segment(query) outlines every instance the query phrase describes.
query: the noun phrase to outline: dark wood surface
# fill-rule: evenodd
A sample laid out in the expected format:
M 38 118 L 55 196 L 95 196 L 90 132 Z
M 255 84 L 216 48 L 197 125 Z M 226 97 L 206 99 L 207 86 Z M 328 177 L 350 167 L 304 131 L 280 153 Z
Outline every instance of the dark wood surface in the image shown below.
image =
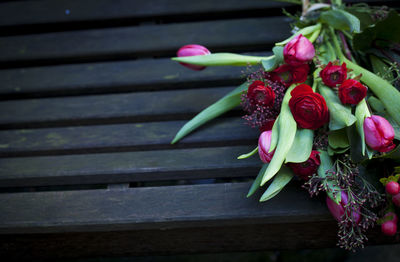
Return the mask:
M 323 199 L 311 199 L 296 181 L 270 202 L 258 203 L 261 190 L 256 197 L 246 198 L 247 192 L 261 165 L 257 155 L 245 160 L 236 160 L 238 155 L 251 151 L 257 144 L 258 131 L 244 124 L 237 109 L 206 125 L 173 146 L 170 142 L 180 127 L 197 113 L 244 81 L 246 72 L 253 69 L 242 67 L 217 67 L 195 72 L 169 60 L 180 46 L 193 43 L 206 45 L 212 52 L 228 51 L 259 55 L 269 55 L 270 46 L 290 35 L 289 20 L 281 15 L 282 6 L 295 12 L 296 6 L 271 1 L 259 0 L 241 1 L 237 0 L 188 2 L 182 0 L 164 1 L 158 0 L 134 1 L 88 0 L 84 1 L 66 0 L 54 1 L 41 0 L 37 1 L 0 1 L 0 256 L 16 260 L 38 258 L 69 258 L 130 255 L 237 251 L 334 246 L 336 239 L 336 227 L 324 204 Z M 377 237 L 375 243 L 389 242 Z M 396 6 L 392 0 L 384 2 Z

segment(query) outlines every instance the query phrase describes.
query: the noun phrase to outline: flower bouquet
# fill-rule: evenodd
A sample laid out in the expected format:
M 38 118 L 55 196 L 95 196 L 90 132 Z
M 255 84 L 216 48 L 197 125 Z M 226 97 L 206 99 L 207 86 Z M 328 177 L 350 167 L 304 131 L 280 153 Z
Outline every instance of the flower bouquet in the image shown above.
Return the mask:
M 171 143 L 175 143 L 204 123 L 240 105 L 245 112 L 244 119 L 250 126 L 260 130 L 258 144 L 253 151 L 237 158 L 244 159 L 258 153 L 263 165 L 248 192 L 248 198 L 260 187 L 266 188 L 259 201 L 266 201 L 276 196 L 293 177 L 303 180 L 305 187 L 312 196 L 322 192 L 326 193 L 326 205 L 339 224 L 338 246 L 351 250 L 362 247 L 366 239 L 366 230 L 377 224 L 381 225 L 382 232 L 387 235 L 395 235 L 397 230 L 396 207 L 400 207 L 400 188 L 398 181 L 400 174 L 400 149 L 395 143 L 400 137 L 400 94 L 399 90 L 400 36 L 400 17 L 397 12 L 386 7 L 373 7 L 365 4 L 347 5 L 340 0 L 325 1 L 285 0 L 289 2 L 302 4 L 302 14 L 293 15 L 293 36 L 274 45 L 273 55 L 267 57 L 249 56 L 227 53 L 212 53 L 205 47 L 198 45 L 186 45 L 179 50 L 174 60 L 193 70 L 202 70 L 209 66 L 252 66 L 246 82 L 204 110 L 183 126 Z

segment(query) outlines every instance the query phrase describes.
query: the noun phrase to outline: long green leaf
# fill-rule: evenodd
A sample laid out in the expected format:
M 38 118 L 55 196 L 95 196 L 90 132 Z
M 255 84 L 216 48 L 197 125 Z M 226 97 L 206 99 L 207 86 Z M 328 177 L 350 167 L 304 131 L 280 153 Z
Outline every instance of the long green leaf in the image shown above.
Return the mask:
M 356 106 L 355 115 L 357 119 L 356 123 L 356 127 L 359 135 L 360 135 L 362 155 L 365 156 L 365 151 L 367 150 L 369 160 L 370 158 L 371 160 L 373 153 L 374 152 L 369 151 L 367 147 L 366 148 L 365 137 L 363 126 L 365 118 L 370 116 L 370 113 L 367 105 L 365 99 L 364 99 Z
M 295 136 L 293 143 L 286 157 L 285 163 L 289 162 L 296 163 L 300 163 L 304 162 L 310 157 L 312 149 L 313 143 L 313 130 L 307 129 L 298 129 Z
M 330 157 L 326 151 L 320 151 L 320 156 L 321 164 L 318 169 L 318 173 L 319 177 L 323 178 L 327 177 L 326 176 L 327 171 L 331 169 L 333 165 L 332 161 Z M 329 197 L 338 204 L 340 204 L 339 203 L 341 199 L 341 193 L 340 195 L 341 188 L 336 185 L 335 185 L 333 181 L 329 181 L 325 180 L 325 184 L 324 185 L 326 188 L 326 192 Z
M 175 143 L 194 130 L 205 123 L 213 119 L 234 108 L 240 104 L 241 100 L 241 96 L 243 92 L 247 89 L 248 83 L 246 82 L 235 89 L 226 95 L 215 103 L 211 105 L 202 111 L 192 119 L 183 126 L 176 135 L 171 144 Z
M 265 163 L 260 170 L 259 173 L 254 181 L 253 180 L 252 186 L 251 186 L 247 195 L 247 197 L 249 197 L 255 193 L 260 186 L 261 181 L 264 173 L 268 166 L 268 163 Z
M 272 198 L 278 194 L 290 181 L 293 177 L 294 175 L 292 171 L 287 167 L 286 166 L 282 166 L 281 168 L 274 178 L 273 182 L 270 184 L 268 188 L 260 198 L 260 202 L 263 202 L 268 200 Z
M 351 126 L 356 120 L 356 118 L 351 112 L 351 108 L 348 106 L 344 106 L 339 99 L 332 89 L 322 84 L 319 84 L 318 89 L 320 93 L 324 98 L 326 102 L 329 109 L 330 116 L 329 129 L 332 130 L 336 130 L 341 129 L 347 126 Z
M 175 57 L 171 59 L 178 62 L 179 62 L 197 65 L 206 66 L 239 66 L 256 65 L 261 64 L 261 61 L 270 59 L 275 56 L 266 57 L 252 56 L 242 55 L 231 53 L 214 53 L 216 54 L 203 55 L 193 56 L 179 57 Z
M 278 139 L 274 155 L 267 169 L 264 174 L 261 185 L 263 185 L 269 180 L 280 170 L 283 163 L 293 143 L 296 134 L 297 126 L 292 114 L 288 105 L 291 96 L 290 92 L 294 89 L 296 85 L 292 85 L 286 92 L 281 106 L 281 110 L 278 121 L 279 121 L 278 128 Z

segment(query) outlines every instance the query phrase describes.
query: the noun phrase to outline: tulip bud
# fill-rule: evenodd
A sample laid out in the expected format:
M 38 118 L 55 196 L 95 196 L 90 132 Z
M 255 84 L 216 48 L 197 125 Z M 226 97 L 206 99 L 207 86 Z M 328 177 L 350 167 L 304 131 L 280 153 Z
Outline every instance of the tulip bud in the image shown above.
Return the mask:
M 322 79 L 323 83 L 327 86 L 332 87 L 336 87 L 337 85 L 342 83 L 347 77 L 347 70 L 346 65 L 344 62 L 341 66 L 337 65 L 333 65 L 332 62 L 329 62 L 324 69 L 320 72 L 320 76 Z
M 274 154 L 275 150 L 269 153 L 268 153 L 270 149 L 271 143 L 271 139 L 272 131 L 265 131 L 261 133 L 261 134 L 258 141 L 258 150 L 260 158 L 264 163 L 268 163 L 271 161 Z
M 212 53 L 205 47 L 200 45 L 193 44 L 191 45 L 186 45 L 181 47 L 177 52 L 177 56 L 180 57 L 190 56 L 207 55 Z M 197 70 L 198 71 L 202 70 L 206 68 L 205 66 L 194 65 L 180 62 L 180 64 L 184 66 L 193 70 Z
M 390 151 L 395 148 L 395 144 L 393 143 L 394 135 L 395 135 L 394 130 L 391 124 L 384 118 L 380 116 L 376 115 L 371 115 L 373 116 L 365 118 L 363 126 L 364 131 L 365 135 L 365 140 L 368 146 L 372 147 L 371 148 L 380 152 L 386 152 Z
M 312 60 L 315 54 L 315 50 L 313 44 L 305 37 L 301 34 L 299 34 L 286 44 L 283 51 L 284 59 L 286 63 L 290 65 L 297 66 L 308 62 Z
M 315 173 L 316 173 L 319 166 L 321 162 L 320 161 L 319 152 L 315 150 L 313 150 L 310 155 L 309 159 L 307 161 L 300 163 L 288 163 L 288 165 L 296 175 L 302 179 L 307 180 L 309 180 L 309 177 Z
M 397 230 L 397 223 L 393 221 L 385 221 L 381 226 L 381 230 L 384 235 L 390 236 L 394 236 L 396 234 Z
M 339 203 L 340 204 L 335 203 L 331 198 L 327 196 L 326 199 L 326 204 L 330 212 L 335 219 L 340 222 L 343 218 L 344 213 L 345 215 L 345 207 L 348 203 L 348 196 L 346 192 L 342 191 L 341 194 L 341 199 Z M 352 214 L 353 220 L 357 225 L 360 220 L 361 220 L 361 216 L 359 212 L 359 210 L 353 210 Z

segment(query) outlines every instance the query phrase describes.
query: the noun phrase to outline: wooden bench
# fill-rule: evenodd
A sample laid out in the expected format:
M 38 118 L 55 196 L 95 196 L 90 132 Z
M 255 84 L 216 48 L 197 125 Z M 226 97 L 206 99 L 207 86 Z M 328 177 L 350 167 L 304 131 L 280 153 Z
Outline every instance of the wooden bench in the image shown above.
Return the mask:
M 245 68 L 209 68 L 200 72 L 193 72 L 169 60 L 181 45 L 195 43 L 205 45 L 213 52 L 226 51 L 255 54 L 262 54 L 270 49 L 274 43 L 290 35 L 289 19 L 280 15 L 282 6 L 294 11 L 296 6 L 263 0 L 194 1 L 172 0 L 123 0 L 116 2 L 109 0 L 42 0 L 38 1 L 0 1 L 0 256 L 17 259 L 48 258 L 61 258 L 258 250 L 292 248 L 310 248 L 334 246 L 336 242 L 336 225 L 321 199 L 311 199 L 296 181 L 268 203 L 258 203 L 259 195 L 247 199 L 246 194 L 261 164 L 257 157 L 239 161 L 236 157 L 253 149 L 257 142 L 258 132 L 243 124 L 238 109 L 212 122 L 173 146 L 170 142 L 180 127 L 197 113 L 243 81 Z M 381 236 L 378 230 L 372 232 L 371 244 L 395 241 Z M 384 1 L 395 6 L 397 1 Z

